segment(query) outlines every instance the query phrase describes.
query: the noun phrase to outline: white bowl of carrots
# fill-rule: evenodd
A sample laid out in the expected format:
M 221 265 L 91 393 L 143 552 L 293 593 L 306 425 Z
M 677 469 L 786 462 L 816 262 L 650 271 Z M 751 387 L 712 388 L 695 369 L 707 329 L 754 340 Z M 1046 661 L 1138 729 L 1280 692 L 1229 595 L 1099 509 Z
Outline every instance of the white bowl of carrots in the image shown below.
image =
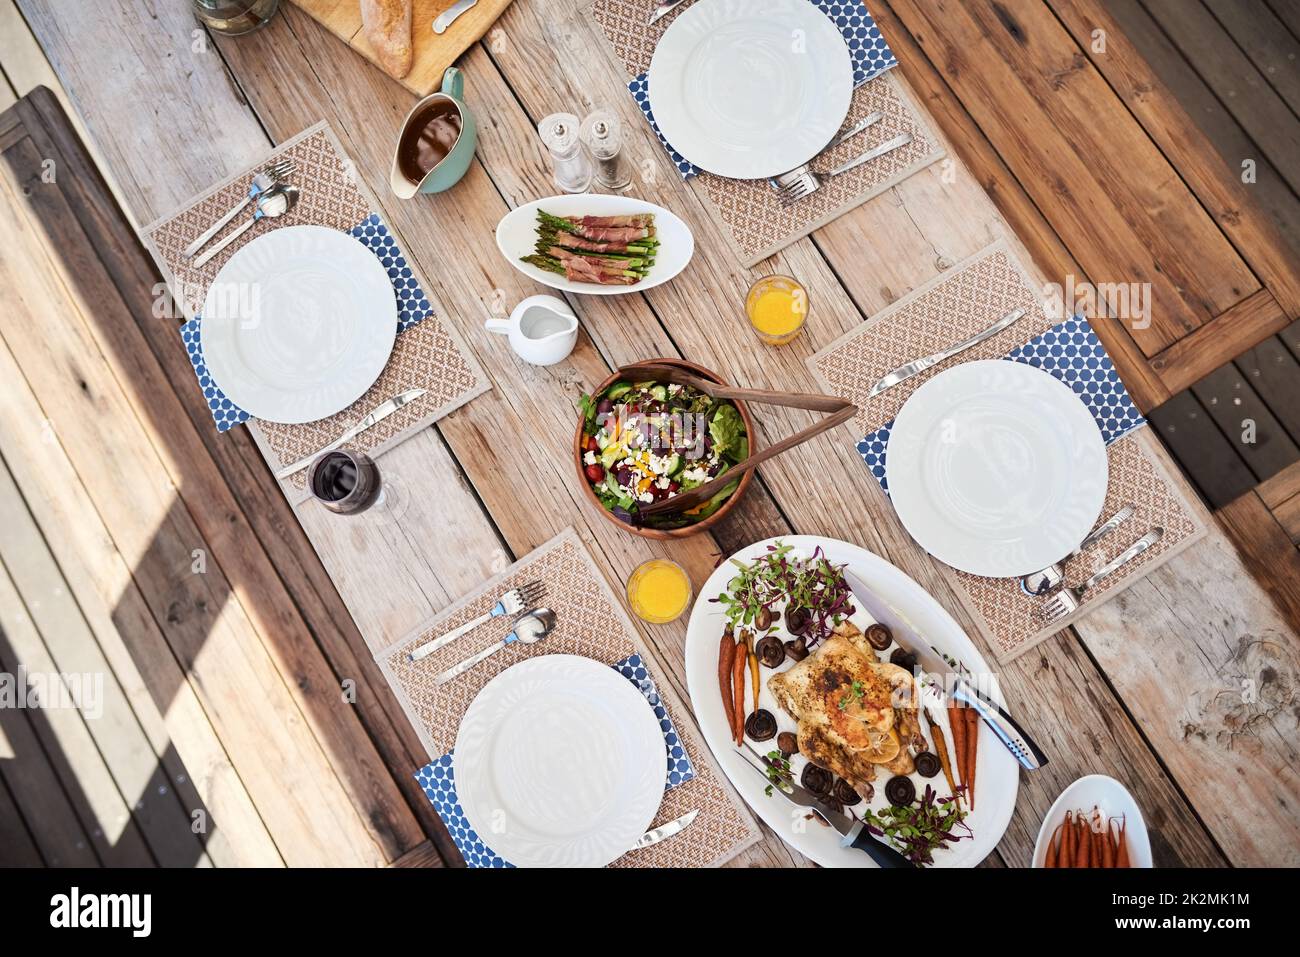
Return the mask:
M 1078 779 L 1063 792 L 1046 815 L 1038 835 L 1032 862 L 1033 868 L 1153 868 L 1149 838 L 1141 812 L 1132 796 L 1120 782 L 1106 775 L 1094 774 Z

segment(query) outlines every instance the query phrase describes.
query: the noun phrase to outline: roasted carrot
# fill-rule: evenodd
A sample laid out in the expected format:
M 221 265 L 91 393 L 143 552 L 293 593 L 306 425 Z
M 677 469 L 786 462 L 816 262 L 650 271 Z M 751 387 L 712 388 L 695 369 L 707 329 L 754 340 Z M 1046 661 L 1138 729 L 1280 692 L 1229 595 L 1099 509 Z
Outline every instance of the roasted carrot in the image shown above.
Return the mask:
M 1074 863 L 1075 868 L 1089 868 L 1091 864 L 1091 848 L 1092 844 L 1088 826 L 1081 810 L 1076 815 L 1076 836 L 1077 840 Z
M 736 649 L 731 628 L 729 625 L 722 635 L 719 652 L 718 675 L 720 690 L 729 730 L 734 739 L 735 719 L 732 674 Z
M 748 658 L 748 662 L 752 687 L 752 694 L 754 709 L 757 710 L 759 706 L 760 687 L 760 672 L 758 659 L 751 642 Z
M 1046 851 L 1043 868 L 1058 868 L 1059 854 L 1061 848 L 1061 844 L 1058 840 L 1064 825 L 1060 824 L 1052 833 Z
M 954 757 L 962 786 L 965 790 L 966 802 L 969 806 L 970 799 L 966 766 L 967 753 L 966 748 L 966 727 L 964 716 L 955 704 L 949 704 L 947 708 L 950 725 L 953 735 Z
M 1072 812 L 1067 810 L 1063 827 L 1058 861 L 1060 868 L 1072 868 L 1074 864 L 1076 831 Z
M 1118 835 L 1115 868 L 1129 868 L 1130 864 L 1126 838 L 1126 817 L 1121 815 Z
M 977 753 L 979 734 L 979 715 L 973 708 L 968 707 L 963 710 L 966 724 L 967 770 L 968 778 L 967 783 L 967 794 L 969 807 L 973 811 L 975 807 L 975 796 Z
M 747 657 L 743 641 L 736 644 L 732 678 L 735 712 L 733 727 L 733 736 L 737 745 L 743 745 L 744 739 L 744 726 L 747 713 L 745 707 L 745 680 L 747 668 Z
M 1105 832 L 1102 838 L 1102 866 L 1105 868 L 1114 868 L 1116 865 L 1116 847 L 1109 819 L 1105 823 Z
M 954 798 L 959 798 L 951 764 L 944 732 L 927 709 L 925 713 L 930 728 L 931 736 L 951 793 Z

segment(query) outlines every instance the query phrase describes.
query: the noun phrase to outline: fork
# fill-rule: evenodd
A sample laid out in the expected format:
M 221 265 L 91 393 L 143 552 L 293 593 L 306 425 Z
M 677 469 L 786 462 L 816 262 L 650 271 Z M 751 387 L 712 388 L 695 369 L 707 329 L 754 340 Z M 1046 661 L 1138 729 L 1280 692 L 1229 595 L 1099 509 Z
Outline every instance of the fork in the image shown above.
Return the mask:
M 545 594 L 544 582 L 532 581 L 503 593 L 488 612 L 459 626 L 446 634 L 420 645 L 408 653 L 408 659 L 413 662 L 421 660 L 482 624 L 498 617 L 518 615 L 526 610 L 536 607 Z
M 253 176 L 246 198 L 233 207 L 183 250 L 183 257 L 187 259 L 195 255 L 200 248 L 214 237 L 224 227 L 263 192 L 291 176 L 297 167 L 293 160 L 281 160 L 266 166 Z
M 779 190 L 788 183 L 792 182 L 809 170 L 812 162 L 883 119 L 883 112 L 873 111 L 852 125 L 842 128 L 829 143 L 808 161 L 793 169 L 773 177 L 769 177 L 767 181 L 773 189 Z
M 1050 598 L 1043 606 L 1044 615 L 1049 623 L 1056 622 L 1069 616 L 1079 609 L 1085 593 L 1126 564 L 1142 554 L 1159 541 L 1163 535 L 1163 528 L 1156 526 L 1099 570 L 1079 586 L 1067 586 Z
M 805 170 L 799 175 L 783 183 L 777 190 L 782 206 L 788 206 L 804 198 L 816 191 L 829 179 L 849 171 L 867 162 L 906 145 L 911 142 L 913 137 L 910 133 L 904 133 L 884 142 L 862 154 L 824 173 L 819 173 L 809 168 Z
M 1102 524 L 1098 526 L 1066 557 L 1039 571 L 1023 576 L 1020 581 L 1021 591 L 1032 597 L 1039 597 L 1049 594 L 1063 581 L 1064 565 L 1114 530 L 1134 514 L 1135 506 L 1130 502 Z

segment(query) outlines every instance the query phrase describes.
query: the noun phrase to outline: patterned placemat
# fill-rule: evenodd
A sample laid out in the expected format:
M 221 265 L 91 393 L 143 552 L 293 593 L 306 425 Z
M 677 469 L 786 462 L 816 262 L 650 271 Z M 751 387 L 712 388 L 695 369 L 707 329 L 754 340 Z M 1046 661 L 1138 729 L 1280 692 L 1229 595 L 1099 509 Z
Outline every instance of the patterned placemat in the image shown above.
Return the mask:
M 447 826 L 450 835 L 469 867 L 506 868 L 514 866 L 487 845 L 492 835 L 477 833 L 466 815 L 457 794 L 453 750 L 417 771 L 415 776 L 436 811 Z M 654 712 L 664 738 L 667 766 L 666 791 L 692 780 L 695 772 L 676 728 L 641 657 L 634 653 L 611 666 L 636 686 Z
M 333 440 L 382 401 L 409 388 L 424 387 L 426 394 L 347 444 L 376 456 L 488 389 L 490 382 L 457 332 L 433 313 L 422 278 L 403 254 L 400 245 L 379 214 L 377 200 L 355 176 L 353 164 L 326 123 L 321 122 L 283 144 L 258 163 L 222 183 L 142 230 L 142 238 L 152 251 L 186 317 L 180 332 L 218 432 L 246 422 L 273 469 L 294 462 Z M 292 210 L 276 221 L 276 225 L 319 225 L 349 233 L 376 255 L 388 274 L 398 306 L 398 334 L 390 361 L 376 383 L 356 403 L 330 417 L 298 426 L 254 420 L 228 399 L 209 375 L 203 360 L 200 310 L 213 280 L 230 256 L 264 231 L 256 227 L 199 269 L 181 254 L 186 245 L 244 196 L 254 171 L 280 159 L 291 159 L 297 166 L 289 181 L 301 186 L 301 198 Z M 291 502 L 307 496 L 304 470 L 281 483 Z M 244 221 L 242 213 L 211 240 L 217 242 Z
M 782 207 L 774 190 L 763 180 L 733 180 L 704 172 L 695 177 L 708 200 L 705 205 L 722 228 L 737 258 L 746 267 L 754 265 L 945 156 L 945 151 L 928 121 L 892 73 L 882 73 L 896 62 L 865 8 L 859 4 L 827 1 L 817 4 L 830 11 L 848 37 L 860 29 L 866 32 L 855 60 L 855 80 L 859 72 L 866 80 L 855 88 L 846 125 L 874 111 L 883 112 L 883 120 L 814 162 L 814 169 L 827 170 L 905 131 L 914 137 L 909 144 L 832 180 L 808 197 L 788 207 Z M 594 0 L 590 12 L 632 77 L 629 88 L 656 133 L 645 74 L 657 42 L 678 11 L 649 26 L 644 6 L 639 0 Z M 679 173 L 692 176 L 697 170 L 665 144 Z
M 1034 365 L 1062 380 L 1087 404 L 1108 447 L 1109 484 L 1102 516 L 1109 516 L 1131 502 L 1136 512 L 1125 524 L 1067 565 L 1067 581 L 1075 585 L 1154 526 L 1165 529 L 1160 542 L 1097 588 L 1074 615 L 1049 625 L 1042 613 L 1043 601 L 1024 595 L 1016 580 L 983 578 L 938 563 L 1001 661 L 1010 660 L 1061 629 L 1197 540 L 1206 530 L 1204 512 L 1162 466 L 1158 447 L 1141 427 L 1146 423 L 1131 400 L 1107 352 L 1087 321 L 1078 316 L 1054 323 L 1024 266 L 1000 241 L 935 278 L 808 359 L 813 374 L 832 392 L 849 397 L 861 409 L 853 424 L 861 438 L 856 448 L 887 496 L 885 465 L 891 425 L 902 404 L 929 378 L 961 362 L 997 358 Z M 971 336 L 1016 307 L 1026 309 L 1025 317 L 989 340 L 871 399 L 865 398 L 873 383 L 893 368 Z
M 435 616 L 375 656 L 432 758 L 452 751 L 459 725 L 469 704 L 492 677 L 524 658 L 540 654 L 577 654 L 613 664 L 638 654 L 644 662 L 652 662 L 633 624 L 577 533 L 571 527 L 517 562 L 459 602 Z M 656 683 L 660 699 L 695 770 L 694 778 L 668 790 L 652 825 L 658 826 L 697 808 L 701 813 L 691 826 L 671 839 L 619 859 L 612 867 L 717 866 L 756 842 L 761 835 L 754 820 L 724 782 L 685 708 L 662 678 Z M 487 623 L 417 663 L 408 661 L 407 650 L 487 611 L 501 592 L 535 579 L 545 584 L 545 604 L 557 613 L 557 629 L 542 642 L 531 646 L 513 645 L 445 686 L 436 686 L 432 679 L 444 669 L 502 638 L 501 622 Z

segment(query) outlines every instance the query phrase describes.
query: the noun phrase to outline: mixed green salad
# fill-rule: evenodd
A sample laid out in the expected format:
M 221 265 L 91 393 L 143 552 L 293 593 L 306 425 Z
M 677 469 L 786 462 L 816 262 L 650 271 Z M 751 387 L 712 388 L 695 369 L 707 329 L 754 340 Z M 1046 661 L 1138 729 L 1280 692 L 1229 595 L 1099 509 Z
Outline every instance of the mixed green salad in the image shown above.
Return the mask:
M 749 455 L 749 439 L 743 419 L 732 401 L 714 399 L 691 387 L 673 383 L 617 381 L 598 395 L 582 395 L 580 404 L 584 419 L 580 466 L 604 508 L 628 524 L 667 529 L 689 526 L 715 513 L 735 491 L 740 481 L 730 483 L 704 503 L 681 513 L 642 519 L 640 507 L 671 498 L 720 476 Z

